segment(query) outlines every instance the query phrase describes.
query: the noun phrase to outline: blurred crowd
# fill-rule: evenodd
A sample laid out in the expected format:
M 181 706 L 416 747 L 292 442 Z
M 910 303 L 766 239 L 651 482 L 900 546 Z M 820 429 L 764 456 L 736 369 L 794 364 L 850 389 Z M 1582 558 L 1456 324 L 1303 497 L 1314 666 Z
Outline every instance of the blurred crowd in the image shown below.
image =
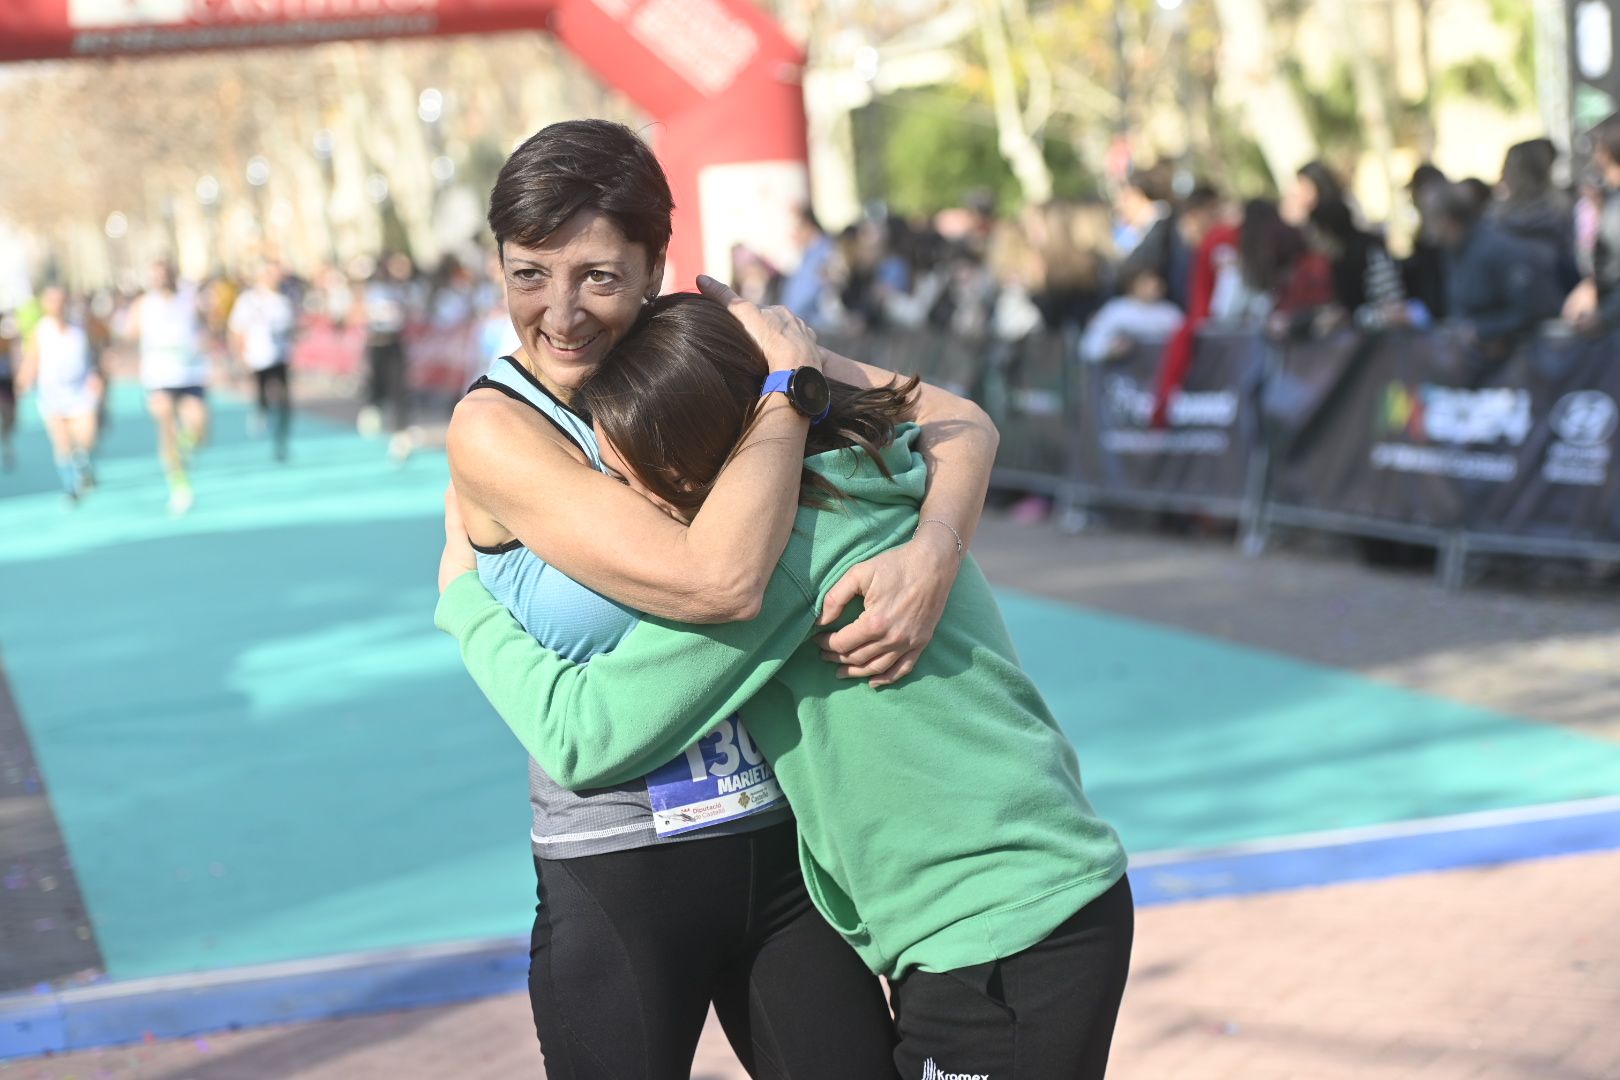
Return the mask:
M 733 282 L 749 300 L 785 305 L 821 331 L 867 336 L 929 328 L 972 342 L 1014 342 L 1040 332 L 1066 336 L 1080 360 L 1103 363 L 1145 347 L 1160 355 L 1156 403 L 1160 414 L 1192 362 L 1195 335 L 1204 327 L 1255 331 L 1280 339 L 1328 336 L 1346 329 L 1419 328 L 1460 336 L 1484 358 L 1507 355 L 1517 337 L 1551 326 L 1568 333 L 1600 333 L 1620 326 L 1620 118 L 1594 130 L 1592 160 L 1573 189 L 1556 184 L 1558 153 L 1548 139 L 1511 146 L 1497 181 L 1449 178 L 1431 164 L 1417 167 L 1406 188 L 1417 227 L 1392 244 L 1390 231 L 1366 219 L 1340 177 L 1324 162 L 1306 163 L 1284 186 L 1281 198 L 1239 198 L 1166 163 L 1134 170 L 1117 185 L 1110 202 L 1056 202 L 1000 216 L 988 194 L 932 216 L 907 217 L 876 207 L 834 235 L 806 208 L 796 216 L 797 263 L 779 268 L 743 245 L 733 249 Z M 172 267 L 154 265 L 144 288 L 71 295 L 56 287 L 0 318 L 0 459 L 11 468 L 18 392 L 47 374 L 61 383 L 53 399 L 64 423 L 92 397 L 104 423 L 107 376 L 140 375 L 146 388 L 170 391 L 177 420 L 171 434 L 157 412 L 160 449 L 179 511 L 190 506 L 184 470 L 188 445 L 206 436 L 205 386 L 211 381 L 253 383 L 251 424 L 271 436 L 276 460 L 286 460 L 291 420 L 289 370 L 327 397 L 351 396 L 360 433 L 389 436 L 389 453 L 401 461 L 420 442 L 424 416 L 437 420 L 490 361 L 518 344 L 505 310 L 502 270 L 495 254 L 472 249 L 424 268 L 400 251 L 299 275 L 266 260 L 239 276 L 220 272 L 194 284 L 177 281 Z M 167 348 L 193 351 L 208 361 L 198 372 L 154 378 L 144 367 Z M 95 437 L 64 431 L 52 444 L 59 463 L 92 454 Z M 64 488 L 73 494 L 88 485 L 63 464 Z M 31 347 L 43 322 L 51 356 Z
M 1015 339 L 1040 330 L 1076 333 L 1082 359 L 1103 362 L 1147 342 L 1165 342 L 1160 389 L 1174 387 L 1190 362 L 1192 337 L 1203 326 L 1261 331 L 1274 337 L 1326 336 L 1345 328 L 1434 328 L 1460 336 L 1486 356 L 1504 355 L 1515 339 L 1552 321 L 1569 332 L 1596 333 L 1620 325 L 1620 193 L 1620 123 L 1610 121 L 1595 132 L 1593 161 L 1575 191 L 1555 184 L 1559 156 L 1550 139 L 1531 140 L 1510 148 L 1497 181 L 1449 178 L 1432 164 L 1419 166 L 1406 188 L 1418 224 L 1397 254 L 1384 227 L 1366 220 L 1340 177 L 1322 161 L 1304 164 L 1277 198 L 1239 198 L 1164 164 L 1135 170 L 1119 186 L 1111 203 L 1056 203 L 997 218 L 987 197 L 931 218 L 907 219 L 878 210 L 832 236 L 806 210 L 797 224 L 802 258 L 796 268 L 781 272 L 747 249 L 734 250 L 734 277 L 753 300 L 781 302 L 822 330 L 901 330 L 929 325 L 988 338 Z

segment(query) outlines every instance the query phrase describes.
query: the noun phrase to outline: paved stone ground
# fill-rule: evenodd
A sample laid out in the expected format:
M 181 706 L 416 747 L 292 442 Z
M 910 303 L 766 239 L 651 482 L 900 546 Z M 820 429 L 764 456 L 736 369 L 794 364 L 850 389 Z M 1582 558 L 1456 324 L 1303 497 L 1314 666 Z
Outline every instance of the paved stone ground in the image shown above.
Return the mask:
M 1620 853 L 1603 853 L 1317 889 L 1146 909 L 1139 913 L 1137 951 L 1110 1074 L 1128 1080 L 1395 1080 L 1615 1080 L 1620 1069 L 1620 931 L 1615 928 L 1613 898 L 1620 895 Z M 3 1080 L 374 1080 L 542 1076 L 524 997 L 513 995 L 468 1005 L 77 1054 L 0 1066 Z M 692 1075 L 703 1080 L 744 1080 L 713 1021 Z
M 1620 930 L 1614 919 L 1620 888 L 1620 853 L 1604 853 L 1143 910 L 1133 973 L 1111 1075 L 1131 1078 L 1536 1078 L 1540 1080 L 1620 1080 Z M 975 546 L 993 582 L 1358 672 L 1413 688 L 1620 740 L 1620 590 L 1595 574 L 1540 566 L 1486 574 L 1483 584 L 1459 594 L 1444 593 L 1424 574 L 1371 571 L 1331 544 L 1310 541 L 1246 560 L 1220 539 L 1166 536 L 1139 529 L 1100 528 L 1073 538 L 992 518 Z M 227 1080 L 269 1077 L 341 1079 L 540 1076 L 523 997 L 511 996 L 469 1005 L 0 1064 L 0 1080 Z M 713 1029 L 692 1074 L 707 1080 L 733 1080 L 743 1075 Z
M 1000 517 L 987 517 L 974 549 L 993 583 L 1356 672 L 1416 690 L 1620 741 L 1620 586 L 1573 563 L 1488 561 L 1479 568 L 1480 580 L 1462 591 L 1446 592 L 1423 570 L 1376 570 L 1361 564 L 1349 543 L 1304 536 L 1290 537 L 1260 557 L 1245 558 L 1223 538 L 1167 535 L 1147 527 L 1101 526 L 1069 538 L 1048 527 L 1019 527 Z

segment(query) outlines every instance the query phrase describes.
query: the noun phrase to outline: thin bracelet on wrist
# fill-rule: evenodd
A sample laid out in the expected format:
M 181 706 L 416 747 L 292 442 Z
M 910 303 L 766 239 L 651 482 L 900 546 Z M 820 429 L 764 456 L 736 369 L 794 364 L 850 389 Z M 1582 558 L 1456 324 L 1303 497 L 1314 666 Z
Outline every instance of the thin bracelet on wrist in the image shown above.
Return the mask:
M 920 531 L 921 527 L 926 524 L 932 523 L 940 525 L 949 531 L 955 542 L 957 554 L 962 554 L 964 550 L 964 544 L 961 536 L 957 530 L 947 522 L 938 518 L 928 518 L 919 522 L 914 534 Z

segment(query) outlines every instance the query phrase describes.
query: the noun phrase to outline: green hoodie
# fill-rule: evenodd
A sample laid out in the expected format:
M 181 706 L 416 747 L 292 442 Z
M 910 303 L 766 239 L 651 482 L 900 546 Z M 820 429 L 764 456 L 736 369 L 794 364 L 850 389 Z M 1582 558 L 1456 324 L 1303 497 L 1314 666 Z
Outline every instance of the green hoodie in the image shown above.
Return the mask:
M 1123 876 L 1127 859 L 1116 833 L 1096 815 L 1083 792 L 1075 753 L 1020 665 L 990 588 L 971 557 L 964 562 L 933 640 L 910 675 L 888 688 L 838 678 L 812 638 L 823 597 L 848 568 L 910 539 L 927 479 L 914 425 L 905 425 L 882 456 L 895 477 L 888 480 L 864 452 L 841 450 L 807 458 L 807 465 L 839 487 L 847 498 L 829 509 L 800 508 L 792 538 L 766 590 L 762 612 L 752 621 L 697 627 L 645 617 L 615 648 L 579 666 L 541 647 L 469 573 L 452 581 L 438 603 L 436 625 L 458 638 L 466 668 L 530 753 L 564 788 L 591 788 L 633 779 L 672 759 L 738 709 L 796 813 L 803 876 L 815 905 L 874 972 L 897 978 L 914 969 L 945 971 L 1006 957 L 1032 946 Z

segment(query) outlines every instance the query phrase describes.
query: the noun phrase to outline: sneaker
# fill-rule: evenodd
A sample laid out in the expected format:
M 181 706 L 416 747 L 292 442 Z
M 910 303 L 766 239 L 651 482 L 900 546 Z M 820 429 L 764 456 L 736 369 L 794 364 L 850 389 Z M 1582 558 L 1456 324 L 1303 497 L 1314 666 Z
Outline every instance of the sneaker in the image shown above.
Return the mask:
M 382 423 L 380 410 L 376 407 L 368 405 L 362 408 L 357 416 L 356 425 L 357 430 L 360 435 L 367 438 L 374 438 L 382 432 Z
M 194 495 L 190 484 L 182 484 L 172 488 L 168 502 L 168 511 L 173 516 L 181 516 L 187 513 L 194 504 Z
M 195 432 L 183 428 L 176 434 L 177 447 L 182 458 L 189 459 L 194 453 L 198 445 L 198 439 Z

